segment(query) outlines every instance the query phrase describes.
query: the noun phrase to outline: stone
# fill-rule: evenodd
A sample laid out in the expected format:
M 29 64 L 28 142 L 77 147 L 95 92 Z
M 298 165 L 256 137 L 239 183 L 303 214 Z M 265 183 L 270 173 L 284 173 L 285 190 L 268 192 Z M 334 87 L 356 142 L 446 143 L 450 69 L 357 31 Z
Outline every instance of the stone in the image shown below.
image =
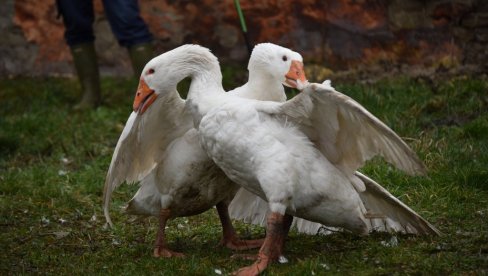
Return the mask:
M 400 0 L 393 0 L 388 7 L 388 17 L 391 25 L 393 29 L 397 30 L 402 29 L 412 29 L 430 27 L 431 23 L 427 15 L 426 6 L 425 1 L 415 0 L 408 1 Z
M 218 43 L 225 48 L 232 48 L 236 47 L 239 40 L 239 35 L 241 35 L 241 33 L 237 28 L 233 26 L 224 25 L 220 25 L 215 27 L 215 31 L 214 32 L 218 38 Z
M 474 13 L 467 16 L 467 17 L 463 19 L 461 25 L 470 28 L 484 27 L 488 27 L 488 13 Z
M 488 42 L 488 28 L 480 28 L 475 30 L 475 37 L 476 41 L 483 42 Z M 488 45 L 487 46 L 488 48 Z
M 475 35 L 474 32 L 468 29 L 461 27 L 454 27 L 452 30 L 454 36 L 458 39 L 462 41 L 470 41 L 474 36 Z
M 451 1 L 447 2 L 441 1 L 435 2 L 430 8 L 431 12 L 430 13 L 433 20 L 433 24 L 436 26 L 443 26 L 447 25 L 451 22 L 459 21 L 462 17 L 472 9 L 471 1 L 463 1 L 457 0 L 459 1 Z

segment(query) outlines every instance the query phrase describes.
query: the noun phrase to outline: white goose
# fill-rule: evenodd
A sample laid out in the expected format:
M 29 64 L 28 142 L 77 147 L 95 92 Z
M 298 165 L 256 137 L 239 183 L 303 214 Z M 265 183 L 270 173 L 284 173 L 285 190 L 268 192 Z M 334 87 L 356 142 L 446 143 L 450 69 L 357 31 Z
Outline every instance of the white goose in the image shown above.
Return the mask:
M 184 78 L 190 76 L 192 81 L 186 103 L 190 111 L 202 145 L 208 154 L 230 179 L 269 202 L 270 213 L 267 218 L 267 235 L 254 264 L 240 270 L 238 274 L 249 275 L 258 274 L 281 254 L 285 237 L 291 224 L 292 215 L 327 225 L 341 227 L 359 234 L 367 234 L 369 230 L 368 217 L 369 213 L 362 198 L 361 193 L 366 191 L 366 185 L 355 171 L 374 155 L 381 155 L 390 163 L 410 174 L 422 174 L 426 170 L 415 154 L 394 132 L 352 99 L 336 91 L 331 86 L 316 84 L 306 85 L 305 89 L 293 99 L 284 103 L 266 102 L 244 99 L 225 94 L 221 84 L 221 74 L 217 59 L 207 49 L 194 45 L 187 45 L 175 49 L 151 60 L 146 66 L 140 82 L 140 92 L 147 95 L 141 103 L 141 110 L 147 110 L 153 98 L 158 98 Z M 415 218 L 409 222 L 421 221 L 430 233 L 439 233 L 436 229 L 426 222 L 379 186 L 374 187 L 369 196 L 381 198 L 377 201 L 394 207 L 398 217 Z M 302 80 L 288 80 L 298 86 L 302 85 Z M 383 210 L 386 216 L 391 211 Z
M 112 225 L 108 210 L 112 191 L 125 180 L 129 182 L 140 180 L 141 186 L 128 205 L 127 212 L 132 214 L 157 216 L 161 220 L 154 252 L 155 256 L 170 257 L 183 255 L 166 247 L 164 231 L 167 219 L 198 214 L 216 205 L 223 228 L 223 245 L 233 249 L 246 249 L 260 246 L 263 241 L 239 241 L 229 219 L 227 207 L 239 187 L 229 180 L 205 153 L 199 143 L 196 130 L 192 126 L 192 121 L 185 109 L 184 102 L 175 90 L 177 82 L 173 82 L 157 92 L 159 98 L 153 97 L 157 94 L 147 95 L 139 92 L 135 99 L 134 112 L 130 117 L 116 147 L 105 184 L 104 211 L 108 223 Z M 261 100 L 286 101 L 283 85 L 286 74 L 291 80 L 297 72 L 304 78 L 301 56 L 297 53 L 274 44 L 265 43 L 255 46 L 249 62 L 249 81 L 244 85 L 229 92 L 230 95 Z M 148 104 L 154 100 L 153 106 L 146 111 Z M 152 75 L 151 71 L 146 71 L 144 76 Z M 145 84 L 141 83 L 140 89 L 144 91 Z M 250 198 L 258 198 L 254 195 L 246 194 Z

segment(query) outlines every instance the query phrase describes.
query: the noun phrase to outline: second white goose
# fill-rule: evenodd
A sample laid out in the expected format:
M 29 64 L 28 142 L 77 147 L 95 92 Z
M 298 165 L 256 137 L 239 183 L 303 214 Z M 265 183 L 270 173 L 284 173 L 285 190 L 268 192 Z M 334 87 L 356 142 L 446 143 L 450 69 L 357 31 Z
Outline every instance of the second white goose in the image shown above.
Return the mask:
M 231 180 L 267 201 L 270 212 L 267 219 L 267 235 L 254 264 L 239 271 L 242 275 L 254 275 L 262 271 L 281 254 L 285 237 L 291 224 L 292 215 L 327 225 L 341 227 L 360 234 L 368 234 L 368 211 L 360 194 L 367 188 L 363 178 L 355 172 L 365 161 L 377 155 L 383 156 L 387 161 L 410 174 L 425 173 L 425 168 L 415 154 L 394 132 L 352 99 L 336 91 L 330 86 L 315 84 L 305 85 L 300 79 L 288 80 L 297 86 L 306 85 L 305 89 L 296 97 L 284 103 L 266 102 L 244 99 L 225 94 L 222 87 L 220 70 L 217 60 L 207 49 L 193 45 L 179 47 L 154 59 L 147 64 L 144 71 L 150 73 L 142 76 L 140 86 L 146 95 L 140 103 L 140 110 L 151 109 L 152 94 L 156 99 L 163 96 L 162 91 L 173 86 L 182 79 L 189 76 L 192 80 L 186 104 L 190 111 L 202 145 L 206 152 Z M 376 186 L 375 196 L 387 198 L 390 194 Z M 398 202 L 396 211 L 409 213 Z M 433 233 L 439 233 L 429 223 L 426 228 Z

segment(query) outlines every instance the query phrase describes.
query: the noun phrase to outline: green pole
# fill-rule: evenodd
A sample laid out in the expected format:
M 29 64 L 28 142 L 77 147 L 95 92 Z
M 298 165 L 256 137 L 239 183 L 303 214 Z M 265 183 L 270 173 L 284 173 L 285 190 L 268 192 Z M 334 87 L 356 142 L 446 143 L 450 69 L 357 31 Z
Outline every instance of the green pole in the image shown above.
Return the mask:
M 238 16 L 239 16 L 240 23 L 242 30 L 244 38 L 248 51 L 249 55 L 251 55 L 252 49 L 249 39 L 247 31 L 247 28 L 245 20 L 244 15 L 240 6 L 240 4 L 239 0 L 234 0 L 234 4 L 236 8 Z
M 247 33 L 247 29 L 243 13 L 242 14 L 242 9 L 241 9 L 239 0 L 234 0 L 234 3 L 239 17 L 242 30 L 245 33 Z

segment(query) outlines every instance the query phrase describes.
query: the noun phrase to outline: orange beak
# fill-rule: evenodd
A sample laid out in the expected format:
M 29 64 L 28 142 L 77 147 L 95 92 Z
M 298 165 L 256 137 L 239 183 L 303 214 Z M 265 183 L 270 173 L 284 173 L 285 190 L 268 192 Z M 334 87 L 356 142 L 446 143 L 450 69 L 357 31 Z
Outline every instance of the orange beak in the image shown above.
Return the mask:
M 290 68 L 288 72 L 285 76 L 285 84 L 290 87 L 299 89 L 299 90 L 303 89 L 304 84 L 307 83 L 306 75 L 305 74 L 303 64 L 302 62 L 296 60 L 292 60 Z
M 146 83 L 143 78 L 141 78 L 139 84 L 135 97 L 133 104 L 133 110 L 141 115 L 143 114 L 156 99 L 157 95 L 154 90 L 150 89 L 148 85 Z

